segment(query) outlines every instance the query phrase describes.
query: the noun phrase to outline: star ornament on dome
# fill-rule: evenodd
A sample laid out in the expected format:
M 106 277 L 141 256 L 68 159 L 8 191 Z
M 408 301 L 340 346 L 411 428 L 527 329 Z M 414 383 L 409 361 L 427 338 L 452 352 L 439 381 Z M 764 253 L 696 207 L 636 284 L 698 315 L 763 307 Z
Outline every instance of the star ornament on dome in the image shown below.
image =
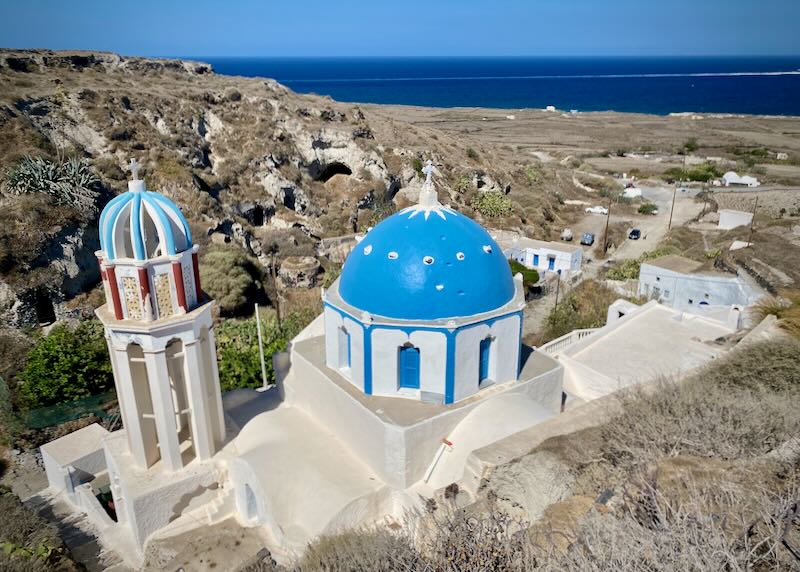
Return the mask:
M 426 221 L 429 217 L 433 213 L 439 216 L 441 219 L 446 220 L 446 214 L 454 214 L 457 212 L 450 207 L 439 204 L 438 202 L 432 205 L 427 205 L 419 204 L 407 207 L 400 212 L 400 214 L 409 214 L 409 219 L 413 218 L 422 212 Z

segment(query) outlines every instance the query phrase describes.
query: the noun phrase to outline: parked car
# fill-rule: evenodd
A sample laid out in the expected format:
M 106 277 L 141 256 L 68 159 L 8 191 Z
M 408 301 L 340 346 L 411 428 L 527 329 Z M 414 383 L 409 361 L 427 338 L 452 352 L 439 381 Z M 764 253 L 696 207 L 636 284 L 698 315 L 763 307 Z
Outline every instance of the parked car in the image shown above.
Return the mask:
M 604 207 L 600 206 L 595 206 L 593 207 L 587 207 L 585 210 L 586 213 L 593 214 L 600 214 L 604 215 L 608 214 L 608 209 Z
M 590 246 L 594 243 L 595 239 L 595 235 L 593 233 L 585 232 L 587 233 L 583 233 L 581 239 L 580 243 L 583 245 Z
M 573 233 L 571 229 L 565 229 L 561 232 L 560 238 L 564 241 L 572 241 L 573 237 Z
M 641 237 L 641 233 L 640 229 L 636 228 L 635 228 L 629 231 L 628 238 L 632 240 L 637 240 Z

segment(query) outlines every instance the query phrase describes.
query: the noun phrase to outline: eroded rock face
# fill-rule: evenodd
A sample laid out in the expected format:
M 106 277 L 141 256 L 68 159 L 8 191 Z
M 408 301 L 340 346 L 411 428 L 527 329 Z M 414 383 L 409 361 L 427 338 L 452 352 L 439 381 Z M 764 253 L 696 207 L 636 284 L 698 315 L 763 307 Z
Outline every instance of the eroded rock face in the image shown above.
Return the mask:
M 317 285 L 317 278 L 321 270 L 321 266 L 319 262 L 316 258 L 308 256 L 297 257 L 291 256 L 286 258 L 282 261 L 278 271 L 278 276 L 283 287 L 292 288 L 311 288 Z
M 548 452 L 537 452 L 525 456 L 514 462 L 497 467 L 490 476 L 483 494 L 490 494 L 495 497 L 498 510 L 524 522 L 534 522 L 542 516 L 547 507 L 570 496 L 574 481 L 574 477 L 568 467 L 555 454 Z

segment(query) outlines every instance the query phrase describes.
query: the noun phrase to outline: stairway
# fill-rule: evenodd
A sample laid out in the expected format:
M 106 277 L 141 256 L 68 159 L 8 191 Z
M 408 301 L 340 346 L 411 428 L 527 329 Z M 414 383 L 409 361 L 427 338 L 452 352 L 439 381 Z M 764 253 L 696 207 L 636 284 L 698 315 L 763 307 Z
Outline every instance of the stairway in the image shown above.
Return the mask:
M 116 552 L 110 551 L 101 546 L 97 538 L 97 530 L 85 514 L 74 507 L 60 495 L 53 495 L 47 491 L 42 491 L 39 495 L 35 495 L 24 502 L 30 509 L 53 524 L 57 529 L 59 535 L 69 549 L 74 559 L 84 565 L 89 572 L 99 572 L 107 570 L 121 572 L 130 570 Z

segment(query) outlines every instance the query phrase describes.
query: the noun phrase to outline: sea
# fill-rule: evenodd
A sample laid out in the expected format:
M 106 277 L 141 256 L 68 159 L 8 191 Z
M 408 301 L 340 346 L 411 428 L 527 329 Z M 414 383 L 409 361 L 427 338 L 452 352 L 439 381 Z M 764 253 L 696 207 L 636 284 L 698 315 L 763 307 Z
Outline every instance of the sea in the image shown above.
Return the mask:
M 297 92 L 328 95 L 337 101 L 442 107 L 543 108 L 551 105 L 561 110 L 637 112 L 662 115 L 685 112 L 780 115 L 800 115 L 800 56 L 790 57 L 453 57 L 243 58 L 204 57 L 193 58 L 211 63 L 217 73 L 240 76 L 274 78 Z

